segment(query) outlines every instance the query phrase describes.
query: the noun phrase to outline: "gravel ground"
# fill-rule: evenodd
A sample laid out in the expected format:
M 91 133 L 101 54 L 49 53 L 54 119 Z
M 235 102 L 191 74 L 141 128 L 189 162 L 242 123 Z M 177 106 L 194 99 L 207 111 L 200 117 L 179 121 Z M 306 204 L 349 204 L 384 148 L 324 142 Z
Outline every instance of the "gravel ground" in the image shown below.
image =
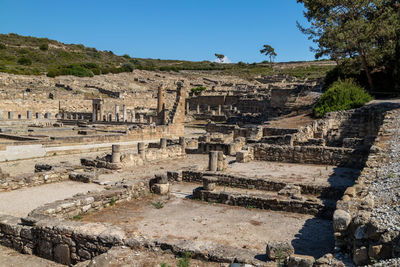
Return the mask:
M 389 142 L 389 154 L 387 154 L 388 164 L 379 169 L 379 179 L 374 179 L 369 189 L 374 198 L 375 208 L 372 215 L 383 228 L 394 231 L 400 231 L 400 117 L 395 117 L 392 130 L 394 135 Z

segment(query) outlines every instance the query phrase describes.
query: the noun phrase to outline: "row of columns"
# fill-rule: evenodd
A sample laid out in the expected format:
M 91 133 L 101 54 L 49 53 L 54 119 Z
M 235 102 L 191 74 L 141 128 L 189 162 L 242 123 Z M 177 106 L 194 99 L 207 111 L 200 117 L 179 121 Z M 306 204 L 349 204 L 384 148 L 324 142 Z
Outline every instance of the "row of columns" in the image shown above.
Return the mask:
M 207 105 L 207 112 L 212 113 L 214 116 L 216 111 L 215 110 L 211 110 L 211 106 L 209 105 Z M 218 105 L 217 114 L 215 115 L 222 115 L 222 105 Z M 190 104 L 188 101 L 186 104 L 186 113 L 188 114 L 190 111 Z M 199 114 L 201 113 L 200 105 L 198 103 L 196 106 L 196 113 Z M 235 112 L 237 111 L 237 107 L 233 107 L 232 105 L 229 105 L 229 110 Z
M 209 156 L 209 171 L 219 171 L 223 170 L 224 166 L 224 155 L 222 151 L 210 151 Z
M 14 112 L 12 111 L 8 111 L 7 115 L 7 119 L 12 120 L 14 119 Z M 31 111 L 27 111 L 26 114 L 26 119 L 33 119 L 33 112 Z M 52 115 L 50 112 L 46 112 L 45 114 L 44 112 L 44 118 L 49 119 L 53 118 L 52 117 Z M 35 118 L 38 119 L 42 119 L 42 113 L 36 112 L 35 114 Z M 23 119 L 23 115 L 22 114 L 18 114 L 17 117 L 19 119 Z M 3 119 L 3 113 L 1 109 L 0 112 L 0 119 Z M 60 114 L 56 114 L 56 118 L 60 118 Z
M 111 162 L 114 163 L 120 163 L 121 153 L 121 145 L 117 144 L 113 144 L 115 145 L 112 145 L 112 149 Z M 146 146 L 144 142 L 139 142 L 137 146 L 139 156 L 140 155 L 144 159 L 145 155 Z M 160 149 L 166 149 L 167 147 L 167 138 L 160 138 Z M 179 137 L 179 144 L 184 150 L 186 147 L 186 142 L 185 137 Z

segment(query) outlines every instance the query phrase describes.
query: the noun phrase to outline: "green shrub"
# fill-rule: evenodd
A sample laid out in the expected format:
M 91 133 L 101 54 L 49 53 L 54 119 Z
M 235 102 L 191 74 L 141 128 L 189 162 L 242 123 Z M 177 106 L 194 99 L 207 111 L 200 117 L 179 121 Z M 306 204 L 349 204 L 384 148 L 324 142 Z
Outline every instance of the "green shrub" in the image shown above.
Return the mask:
M 125 55 L 121 56 L 127 59 L 130 59 L 130 56 L 128 54 L 123 54 Z
M 361 87 L 352 79 L 345 80 L 339 80 L 332 84 L 329 88 L 321 97 L 313 109 L 314 115 L 318 117 L 322 117 L 329 112 L 341 110 L 345 110 L 362 107 L 368 102 L 372 100 L 372 97 Z
M 132 72 L 134 69 L 134 67 L 132 63 L 124 63 L 121 67 L 122 71 L 120 72 Z
M 40 45 L 39 48 L 39 49 L 43 51 L 47 51 L 49 48 L 48 44 L 46 43 L 44 43 Z
M 28 58 L 24 57 L 20 57 L 22 58 L 19 58 L 17 62 L 19 63 L 17 64 L 28 66 L 32 64 L 32 60 Z
M 0 43 L 0 49 L 6 49 L 6 45 L 2 43 Z
M 205 88 L 207 87 L 200 86 L 202 87 L 196 87 L 191 89 L 191 92 L 196 93 L 196 94 L 201 92 L 207 89 Z

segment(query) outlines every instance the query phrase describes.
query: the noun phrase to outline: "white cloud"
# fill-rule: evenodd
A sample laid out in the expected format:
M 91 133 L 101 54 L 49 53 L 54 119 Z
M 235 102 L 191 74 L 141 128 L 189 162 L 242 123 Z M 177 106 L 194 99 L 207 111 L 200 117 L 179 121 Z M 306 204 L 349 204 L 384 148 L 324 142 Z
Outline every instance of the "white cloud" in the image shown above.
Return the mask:
M 232 63 L 230 59 L 228 57 L 224 56 L 224 58 L 220 59 L 216 58 L 218 59 L 214 60 L 214 62 L 219 63 Z

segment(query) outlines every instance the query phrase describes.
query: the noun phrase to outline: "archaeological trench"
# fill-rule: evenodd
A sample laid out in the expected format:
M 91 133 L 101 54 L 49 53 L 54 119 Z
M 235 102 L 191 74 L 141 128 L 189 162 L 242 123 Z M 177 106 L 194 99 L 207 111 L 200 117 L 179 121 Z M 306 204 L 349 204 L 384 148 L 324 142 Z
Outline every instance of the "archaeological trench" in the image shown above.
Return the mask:
M 159 266 L 165 262 L 173 265 L 175 259 L 189 255 L 195 266 L 230 266 L 233 262 L 250 266 L 350 266 L 357 265 L 396 266 L 396 258 L 400 256 L 399 191 L 398 177 L 400 106 L 392 102 L 372 102 L 359 109 L 328 113 L 323 119 L 313 119 L 309 114 L 312 106 L 321 94 L 321 80 L 301 80 L 285 76 L 264 77 L 252 82 L 236 78 L 201 74 L 170 74 L 135 70 L 131 73 L 101 75 L 93 78 L 0 75 L 0 168 L 0 244 L 23 254 L 29 254 L 68 266 Z M 203 85 L 209 89 L 196 95 L 189 89 Z

